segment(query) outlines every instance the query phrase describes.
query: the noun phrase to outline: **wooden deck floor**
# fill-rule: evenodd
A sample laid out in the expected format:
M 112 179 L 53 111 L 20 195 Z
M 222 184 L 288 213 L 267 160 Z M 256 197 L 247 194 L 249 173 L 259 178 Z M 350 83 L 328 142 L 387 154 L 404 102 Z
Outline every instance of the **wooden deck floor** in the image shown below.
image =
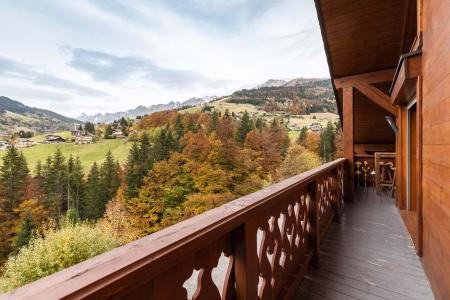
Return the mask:
M 420 260 L 416 255 L 411 239 L 402 221 L 393 199 L 385 196 L 377 196 L 373 189 L 364 189 L 355 198 L 355 203 L 347 204 L 340 223 L 333 223 L 321 246 L 320 268 L 316 269 L 310 269 L 302 283 L 295 299 L 430 299 L 434 299 L 428 280 L 424 273 Z

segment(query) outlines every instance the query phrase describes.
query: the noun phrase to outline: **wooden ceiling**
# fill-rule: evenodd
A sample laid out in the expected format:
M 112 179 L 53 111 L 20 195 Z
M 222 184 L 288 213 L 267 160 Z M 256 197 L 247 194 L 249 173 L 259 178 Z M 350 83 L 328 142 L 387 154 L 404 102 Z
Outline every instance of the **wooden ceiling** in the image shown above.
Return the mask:
M 400 55 L 408 51 L 416 35 L 415 15 L 416 11 L 415 0 L 316 0 L 316 5 L 332 78 L 335 78 L 392 68 L 396 68 Z

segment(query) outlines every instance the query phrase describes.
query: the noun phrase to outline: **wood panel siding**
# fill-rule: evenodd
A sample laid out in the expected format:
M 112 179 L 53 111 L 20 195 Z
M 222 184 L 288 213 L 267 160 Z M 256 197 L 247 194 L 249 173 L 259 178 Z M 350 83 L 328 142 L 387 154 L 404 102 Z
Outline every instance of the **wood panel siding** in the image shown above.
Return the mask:
M 435 295 L 439 299 L 448 299 L 450 292 L 450 154 L 450 20 L 449 16 L 450 2 L 446 0 L 423 1 L 423 23 L 422 86 L 422 199 L 423 206 L 422 210 L 423 218 L 423 261 L 427 274 L 430 279 Z

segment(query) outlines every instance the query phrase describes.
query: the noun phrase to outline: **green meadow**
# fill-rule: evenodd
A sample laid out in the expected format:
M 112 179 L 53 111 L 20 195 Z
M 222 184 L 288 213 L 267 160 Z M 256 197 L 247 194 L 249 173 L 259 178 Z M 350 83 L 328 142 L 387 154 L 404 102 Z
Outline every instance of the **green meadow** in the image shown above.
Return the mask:
M 126 161 L 132 142 L 128 142 L 124 139 L 118 139 L 116 140 L 100 140 L 99 142 L 92 144 L 77 145 L 72 143 L 62 144 L 39 144 L 32 147 L 21 149 L 24 154 L 28 164 L 30 171 L 34 174 L 37 161 L 40 160 L 44 163 L 48 155 L 53 155 L 58 147 L 67 158 L 71 155 L 79 157 L 86 173 L 87 173 L 94 162 L 101 163 L 104 159 L 105 155 L 110 149 L 114 157 L 117 160 L 122 164 Z M 0 151 L 0 159 L 5 155 L 6 151 Z

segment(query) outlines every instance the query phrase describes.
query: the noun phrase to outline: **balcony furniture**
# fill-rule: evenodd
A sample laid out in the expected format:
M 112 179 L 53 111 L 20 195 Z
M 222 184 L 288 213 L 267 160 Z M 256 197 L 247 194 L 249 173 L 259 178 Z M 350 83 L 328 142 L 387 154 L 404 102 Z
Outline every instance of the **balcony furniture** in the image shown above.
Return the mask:
M 375 161 L 374 165 L 375 173 L 375 183 L 376 191 L 379 195 L 381 192 L 383 187 L 389 187 L 392 183 L 392 175 L 389 169 L 386 165 L 387 163 L 391 163 L 393 167 L 395 164 L 396 153 L 388 152 L 376 152 L 374 155 Z

